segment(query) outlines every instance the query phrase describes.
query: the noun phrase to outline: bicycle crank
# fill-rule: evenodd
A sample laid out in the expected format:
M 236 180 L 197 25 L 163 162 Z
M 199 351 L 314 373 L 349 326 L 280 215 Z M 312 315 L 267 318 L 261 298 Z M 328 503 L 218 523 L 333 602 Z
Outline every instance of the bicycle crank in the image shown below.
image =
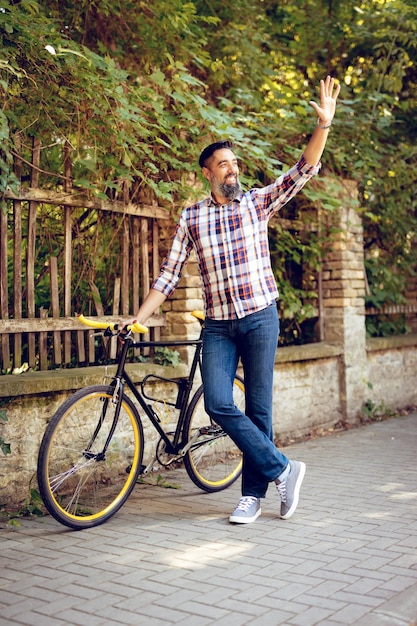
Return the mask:
M 173 462 L 182 460 L 183 454 L 174 454 L 166 452 L 166 442 L 161 438 L 158 443 L 156 449 L 155 455 L 157 460 L 161 465 L 166 467 L 173 463 Z

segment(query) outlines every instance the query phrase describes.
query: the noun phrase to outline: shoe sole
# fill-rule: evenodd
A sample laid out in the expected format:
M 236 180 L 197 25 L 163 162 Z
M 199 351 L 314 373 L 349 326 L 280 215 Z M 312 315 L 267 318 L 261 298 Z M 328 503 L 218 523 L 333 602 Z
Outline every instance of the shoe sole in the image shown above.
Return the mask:
M 300 470 L 295 487 L 294 492 L 294 498 L 293 503 L 289 510 L 288 510 L 286 514 L 279 516 L 283 519 L 289 519 L 294 513 L 298 505 L 300 489 L 306 472 L 306 466 L 304 462 L 300 462 Z
M 232 523 L 242 524 L 255 522 L 254 521 L 260 516 L 261 512 L 261 508 L 260 510 L 259 508 L 255 515 L 251 517 L 235 516 L 233 516 L 233 513 L 229 518 L 229 522 Z

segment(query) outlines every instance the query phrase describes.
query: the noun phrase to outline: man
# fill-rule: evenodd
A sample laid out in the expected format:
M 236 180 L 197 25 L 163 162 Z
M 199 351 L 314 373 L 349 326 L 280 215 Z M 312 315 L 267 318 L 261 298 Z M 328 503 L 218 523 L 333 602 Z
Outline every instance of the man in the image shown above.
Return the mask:
M 306 468 L 303 462 L 289 460 L 274 446 L 272 427 L 272 391 L 274 363 L 279 331 L 276 301 L 278 294 L 270 263 L 267 234 L 268 221 L 283 205 L 289 201 L 320 168 L 320 160 L 335 111 L 340 85 L 335 88 L 334 79 L 329 76 L 320 82 L 320 104 L 309 102 L 318 116 L 317 126 L 299 162 L 269 186 L 243 193 L 240 186 L 238 162 L 229 141 L 212 143 L 200 155 L 199 163 L 211 189 L 209 197 L 183 211 L 178 222 L 171 250 L 163 263 L 160 274 L 138 311 L 136 318 L 142 325 L 176 288 L 183 267 L 193 249 L 197 254 L 202 282 L 206 318 L 203 337 L 202 370 L 206 411 L 231 437 L 243 453 L 242 495 L 236 508 L 229 518 L 231 523 L 251 523 L 261 514 L 260 500 L 265 496 L 269 483 L 275 481 L 280 499 L 280 518 L 289 519 L 297 508 L 300 489 Z M 233 382 L 239 358 L 243 364 L 246 393 L 246 408 L 243 414 L 233 403 Z

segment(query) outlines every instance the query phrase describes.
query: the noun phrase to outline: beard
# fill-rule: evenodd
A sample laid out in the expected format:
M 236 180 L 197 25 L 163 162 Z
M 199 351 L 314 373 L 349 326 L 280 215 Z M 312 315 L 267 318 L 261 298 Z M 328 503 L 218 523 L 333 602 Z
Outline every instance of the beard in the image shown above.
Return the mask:
M 217 186 L 222 196 L 230 200 L 233 200 L 241 189 L 240 183 L 238 177 L 234 183 L 227 183 L 224 181 Z

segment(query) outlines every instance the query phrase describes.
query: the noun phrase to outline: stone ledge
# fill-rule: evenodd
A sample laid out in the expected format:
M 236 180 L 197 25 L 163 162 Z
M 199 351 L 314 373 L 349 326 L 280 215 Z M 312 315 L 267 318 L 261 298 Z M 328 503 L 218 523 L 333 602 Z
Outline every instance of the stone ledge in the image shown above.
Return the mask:
M 274 363 L 280 363 L 301 361 L 322 359 L 336 357 L 340 356 L 343 352 L 342 348 L 336 344 L 322 342 L 318 343 L 306 344 L 298 346 L 282 347 L 278 348 Z
M 22 374 L 5 376 L 0 379 L 0 397 L 13 397 L 27 395 L 37 395 L 55 392 L 77 390 L 91 385 L 106 384 L 115 373 L 116 365 L 107 366 L 107 372 L 105 366 L 93 366 L 82 368 L 64 369 L 36 372 L 29 372 Z M 187 364 L 180 364 L 176 367 L 142 363 L 128 364 L 126 370 L 134 382 L 140 382 L 146 375 L 151 374 L 175 379 L 186 375 L 188 371 Z
M 105 384 L 106 366 L 92 366 L 83 368 L 65 369 L 37 372 L 29 372 L 19 375 L 2 376 L 0 380 L 0 397 L 7 397 L 42 394 L 54 392 L 74 390 L 96 384 Z M 297 362 L 338 357 L 343 354 L 342 347 L 336 344 L 321 342 L 296 346 L 282 347 L 277 350 L 275 363 Z M 175 379 L 186 375 L 189 367 L 185 364 L 180 364 L 176 367 L 161 366 L 153 364 L 128 364 L 126 369 L 135 382 L 140 382 L 148 373 Z M 371 338 L 367 340 L 366 351 L 371 352 L 413 346 L 417 346 L 417 334 L 408 334 L 408 335 L 379 338 Z M 107 366 L 107 375 L 111 378 L 115 371 L 115 365 Z
M 0 397 L 8 397 L 43 394 L 62 391 L 70 391 L 97 384 L 105 384 L 105 376 L 111 377 L 115 371 L 115 365 L 107 366 L 107 373 L 105 366 L 92 366 L 83 368 L 65 369 L 37 372 L 29 372 L 18 375 L 10 375 L 0 378 Z M 334 344 L 320 343 L 278 348 L 275 363 L 280 363 L 322 359 L 336 357 L 342 355 L 342 348 Z M 176 367 L 160 366 L 153 364 L 140 364 L 128 364 L 126 368 L 129 374 L 135 382 L 140 382 L 148 373 L 175 379 L 187 375 L 189 367 L 183 362 Z
M 412 346 L 417 346 L 417 333 L 411 333 L 406 335 L 399 335 L 387 337 L 380 337 L 368 338 L 366 342 L 366 350 L 369 352 L 375 351 L 379 351 Z

